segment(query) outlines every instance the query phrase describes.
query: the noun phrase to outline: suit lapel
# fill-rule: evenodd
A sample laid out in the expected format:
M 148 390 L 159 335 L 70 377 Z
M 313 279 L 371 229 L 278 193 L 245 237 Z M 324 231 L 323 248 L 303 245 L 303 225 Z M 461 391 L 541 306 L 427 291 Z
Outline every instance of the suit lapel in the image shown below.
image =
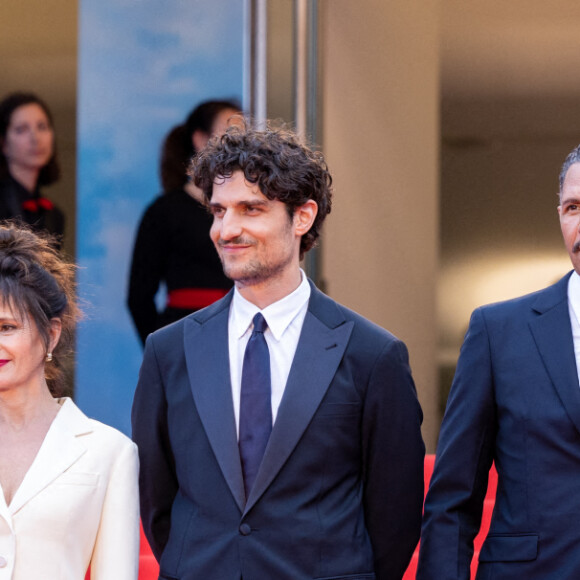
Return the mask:
M 284 393 L 263 460 L 246 505 L 245 512 L 249 511 L 271 483 L 294 449 L 310 422 L 325 394 L 342 359 L 355 323 L 347 322 L 334 301 L 325 296 L 312 285 L 312 293 L 307 313 Z
M 13 515 L 71 466 L 86 452 L 86 447 L 78 436 L 83 434 L 92 432 L 93 428 L 89 419 L 69 400 L 65 400 L 62 407 L 53 422 L 31 466 L 14 496 L 9 508 Z
M 568 275 L 555 285 L 539 295 L 538 299 L 534 305 L 535 312 L 539 314 L 530 323 L 530 328 L 545 366 L 555 388 L 570 418 L 580 432 L 580 389 L 578 378 L 567 296 Z
M 196 406 L 212 449 L 222 472 L 240 510 L 244 509 L 245 497 L 233 407 L 229 361 L 228 338 L 228 317 L 231 294 L 215 305 L 186 320 L 184 339 L 185 354 L 190 384 Z

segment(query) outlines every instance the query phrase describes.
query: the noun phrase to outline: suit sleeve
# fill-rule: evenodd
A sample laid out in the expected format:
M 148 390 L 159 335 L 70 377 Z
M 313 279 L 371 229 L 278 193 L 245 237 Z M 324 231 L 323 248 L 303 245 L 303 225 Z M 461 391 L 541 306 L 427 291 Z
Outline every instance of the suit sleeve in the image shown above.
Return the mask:
M 155 303 L 155 297 L 166 270 L 166 260 L 167 252 L 164 234 L 165 225 L 157 205 L 154 204 L 148 208 L 143 217 L 138 230 L 133 251 L 130 274 L 127 304 L 139 336 L 143 344 L 149 334 L 161 327 L 160 316 Z
M 137 449 L 133 443 L 123 437 L 123 444 L 110 474 L 94 549 L 91 561 L 91 580 L 109 580 L 113 578 L 121 580 L 137 580 L 139 561 L 139 526 L 138 473 L 139 469 Z
M 493 461 L 496 426 L 496 420 L 492 368 L 488 335 L 482 310 L 476 310 L 472 316 L 459 359 L 455 376 L 450 393 L 440 435 L 434 472 L 426 501 L 417 580 L 469 580 L 474 538 L 479 531 L 489 472 Z
M 425 449 L 421 434 L 422 415 L 409 365 L 407 349 L 402 342 L 393 339 L 386 347 L 379 357 L 371 374 L 363 411 L 363 454 L 365 483 L 364 498 L 365 516 L 375 556 L 375 571 L 377 580 L 400 580 L 409 562 L 419 538 L 423 500 L 423 470 Z
M 168 539 L 171 521 L 171 510 L 178 487 L 173 456 L 169 439 L 167 420 L 167 406 L 164 387 L 153 342 L 153 336 L 147 340 L 132 410 L 132 433 L 139 450 L 140 469 L 139 482 L 142 526 L 155 556 L 159 562 Z

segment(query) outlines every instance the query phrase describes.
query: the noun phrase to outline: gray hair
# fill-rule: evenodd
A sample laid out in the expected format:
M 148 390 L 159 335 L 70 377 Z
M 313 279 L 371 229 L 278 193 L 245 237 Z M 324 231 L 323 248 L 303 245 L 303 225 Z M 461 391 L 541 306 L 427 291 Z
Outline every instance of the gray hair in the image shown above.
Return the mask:
M 563 185 L 568 171 L 571 166 L 576 163 L 580 163 L 580 145 L 572 150 L 566 158 L 562 166 L 559 176 L 559 197 L 561 201 Z

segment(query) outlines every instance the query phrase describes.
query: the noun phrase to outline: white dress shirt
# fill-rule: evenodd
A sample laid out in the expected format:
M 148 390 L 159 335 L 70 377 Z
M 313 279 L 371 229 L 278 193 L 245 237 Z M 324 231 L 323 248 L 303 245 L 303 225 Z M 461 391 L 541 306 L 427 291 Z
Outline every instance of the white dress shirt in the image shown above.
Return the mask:
M 576 360 L 576 365 L 580 386 L 580 276 L 575 272 L 573 272 L 569 279 L 568 288 L 568 299 L 569 311 L 571 323 L 575 356 Z
M 253 329 L 253 318 L 257 312 L 261 312 L 265 319 L 268 327 L 264 334 L 270 354 L 272 419 L 274 423 L 285 388 L 307 310 L 311 289 L 304 272 L 301 270 L 302 281 L 298 288 L 282 299 L 261 310 L 255 305 L 248 301 L 235 289 L 230 309 L 228 327 L 230 371 L 236 427 L 239 435 L 239 423 L 241 380 L 243 361 L 246 346 Z

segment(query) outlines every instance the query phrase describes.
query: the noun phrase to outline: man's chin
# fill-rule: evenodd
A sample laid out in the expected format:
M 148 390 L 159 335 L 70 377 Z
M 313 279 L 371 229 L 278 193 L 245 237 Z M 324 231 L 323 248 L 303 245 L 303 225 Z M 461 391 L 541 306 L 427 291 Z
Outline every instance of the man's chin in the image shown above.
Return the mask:
M 247 275 L 247 274 L 243 275 L 229 274 L 226 271 L 225 275 L 234 282 L 237 287 L 246 287 L 250 286 L 255 285 L 263 281 L 263 278 L 256 276 Z
M 231 265 L 221 264 L 223 265 L 224 273 L 227 277 L 236 283 L 243 283 L 246 279 L 254 277 L 251 273 L 247 271 L 247 269 L 242 267 Z
M 224 274 L 230 279 L 239 287 L 245 287 L 259 284 L 270 277 L 270 273 L 266 271 L 245 267 L 224 267 Z

